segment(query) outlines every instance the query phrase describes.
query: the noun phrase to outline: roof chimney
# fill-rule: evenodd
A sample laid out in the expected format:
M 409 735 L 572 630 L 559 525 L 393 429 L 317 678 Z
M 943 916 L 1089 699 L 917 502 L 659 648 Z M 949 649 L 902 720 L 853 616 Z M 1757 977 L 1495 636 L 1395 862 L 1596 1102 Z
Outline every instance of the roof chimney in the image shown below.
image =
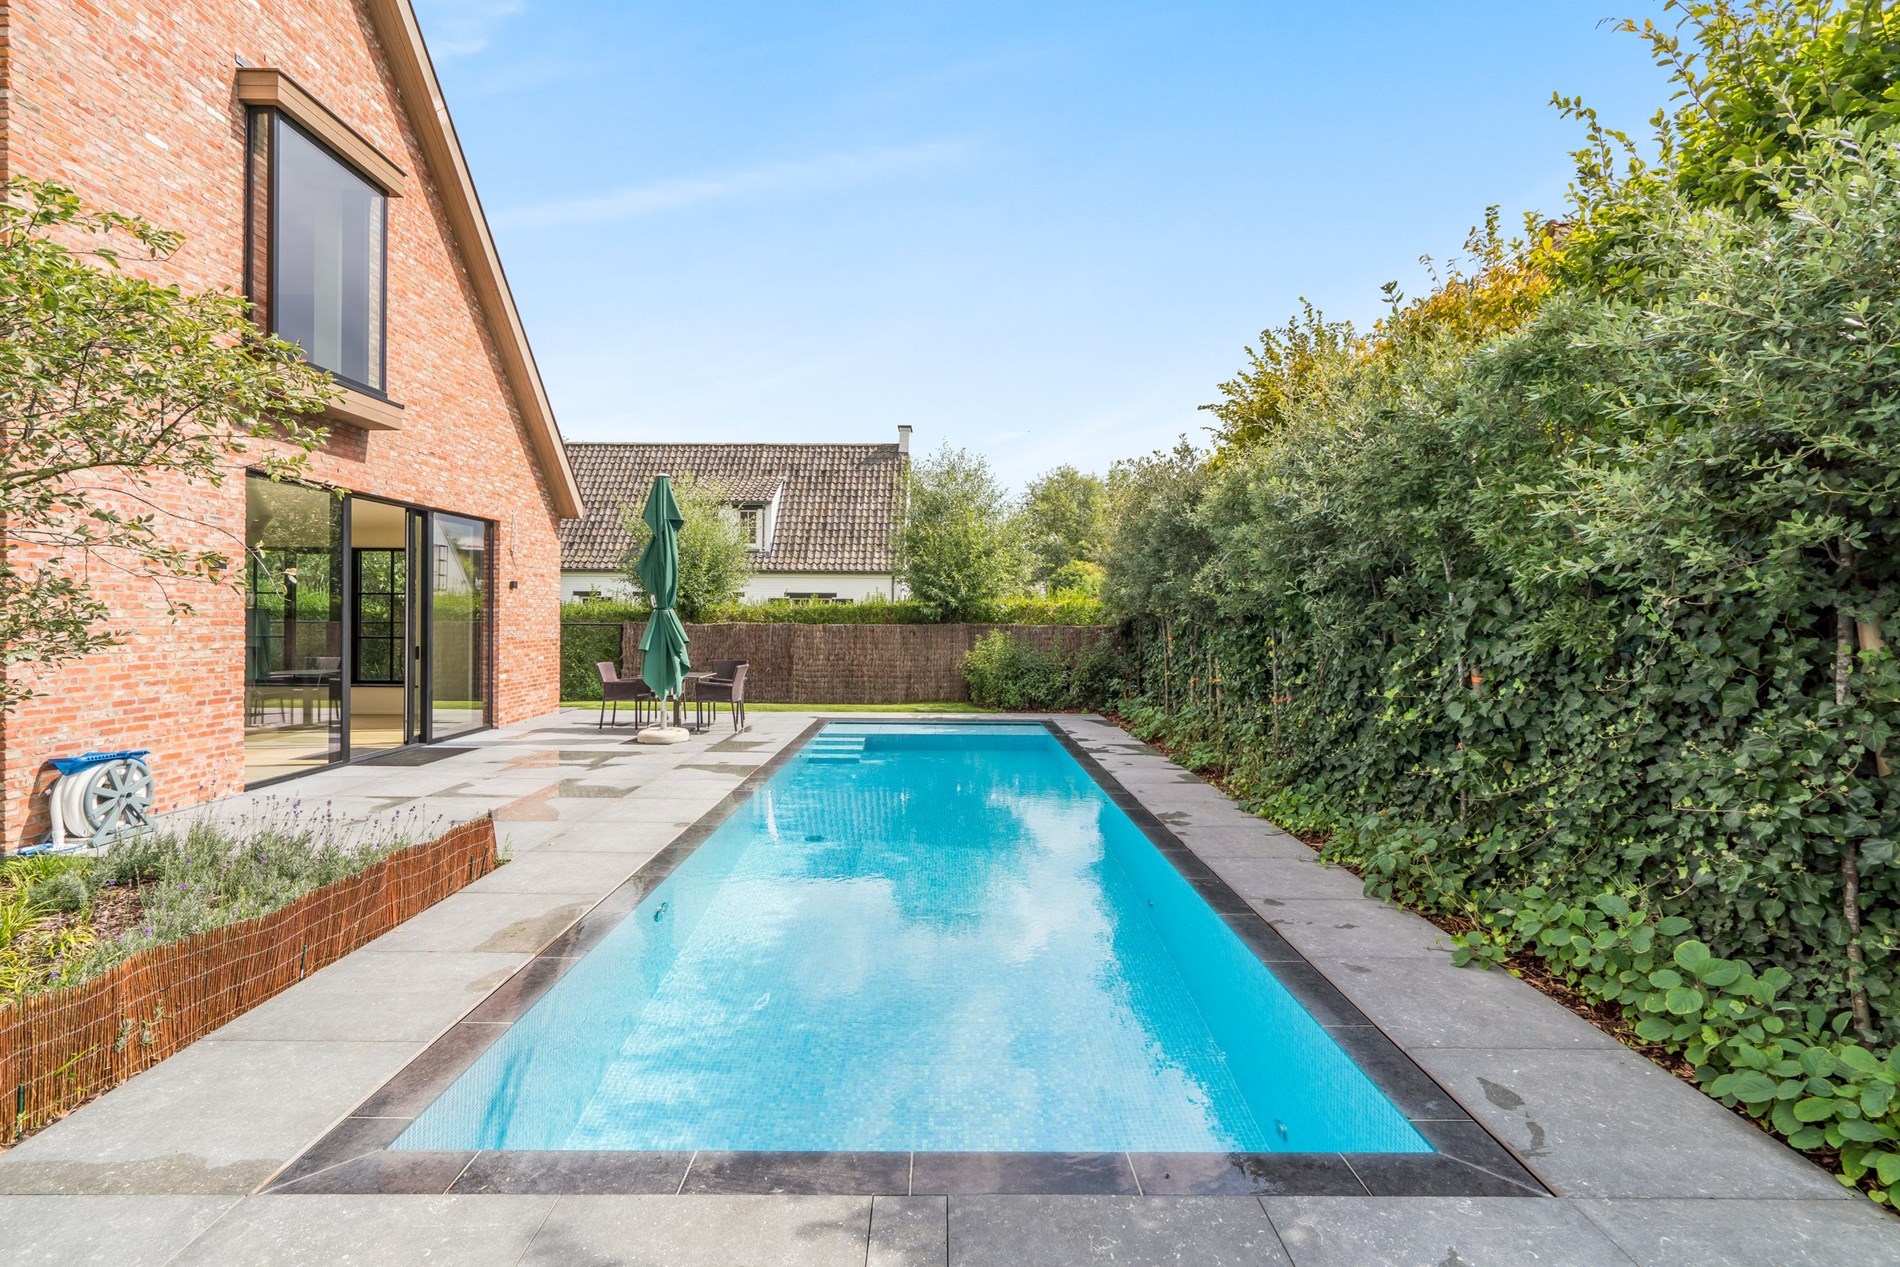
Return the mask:
M 912 426 L 907 424 L 898 425 L 898 447 L 900 455 L 905 456 L 909 455 Z

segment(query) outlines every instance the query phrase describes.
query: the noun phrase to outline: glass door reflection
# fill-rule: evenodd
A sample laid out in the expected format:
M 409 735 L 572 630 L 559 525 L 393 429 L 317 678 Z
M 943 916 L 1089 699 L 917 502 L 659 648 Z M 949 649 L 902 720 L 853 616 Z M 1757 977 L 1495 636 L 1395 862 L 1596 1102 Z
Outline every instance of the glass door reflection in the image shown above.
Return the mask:
M 427 739 L 436 740 L 487 725 L 491 651 L 489 608 L 491 597 L 488 525 L 483 521 L 437 512 L 429 513 L 428 580 L 429 587 L 424 658 L 428 666 L 425 708 L 428 720 Z
M 245 781 L 248 785 L 308 771 L 343 759 L 341 676 L 343 597 L 343 501 L 328 490 L 251 476 L 246 481 L 246 518 L 244 732 Z

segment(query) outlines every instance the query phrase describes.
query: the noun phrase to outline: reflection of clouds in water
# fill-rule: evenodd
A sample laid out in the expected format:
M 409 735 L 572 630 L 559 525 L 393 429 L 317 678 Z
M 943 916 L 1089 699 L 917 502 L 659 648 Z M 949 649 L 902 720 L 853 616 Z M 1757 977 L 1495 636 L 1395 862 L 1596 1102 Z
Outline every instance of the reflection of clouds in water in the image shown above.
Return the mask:
M 610 938 L 548 997 L 588 978 L 627 987 L 618 1014 L 597 994 L 546 1012 L 536 1051 L 562 1053 L 521 1072 L 522 1087 L 568 1070 L 557 1111 L 516 1114 L 496 1147 L 1181 1151 L 1274 1147 L 1261 1133 L 1227 1050 L 1194 1000 L 1213 961 L 1189 932 L 1184 946 L 1164 938 L 1153 900 L 1179 878 L 1052 743 L 1047 752 L 909 751 L 830 772 L 786 767 L 669 880 L 673 922 L 641 925 L 647 948 Z M 1245 1085 L 1268 1084 L 1334 1118 L 1333 1091 L 1298 1041 L 1250 1067 Z M 1256 1048 L 1262 1010 L 1247 998 L 1244 1052 Z M 1230 941 L 1220 922 L 1185 888 L 1180 895 Z M 1243 1013 L 1231 982 L 1219 987 L 1235 1017 Z M 1315 1044 L 1331 1042 L 1300 1012 Z M 533 1117 L 554 1123 L 535 1135 Z
M 1111 930 L 1110 921 L 1099 903 L 1099 887 L 1087 873 L 1103 861 L 1104 846 L 1096 804 L 1047 794 L 1029 794 L 1016 790 L 997 790 L 986 798 L 990 807 L 1005 813 L 1016 823 L 1022 867 L 1019 873 L 995 876 L 989 896 L 1010 930 L 998 946 L 1015 962 L 1026 962 L 1063 937 L 1107 938 Z

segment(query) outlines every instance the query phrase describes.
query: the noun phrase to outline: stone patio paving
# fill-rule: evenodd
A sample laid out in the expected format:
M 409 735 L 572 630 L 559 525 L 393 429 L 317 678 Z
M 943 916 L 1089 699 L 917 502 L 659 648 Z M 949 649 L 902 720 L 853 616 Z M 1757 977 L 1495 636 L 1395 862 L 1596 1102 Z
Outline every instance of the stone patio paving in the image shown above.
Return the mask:
M 1070 717 L 1060 723 L 1556 1194 L 1551 1198 L 1227 1196 L 416 1196 L 252 1194 L 810 723 L 813 715 L 756 711 L 739 737 L 721 727 L 676 748 L 636 747 L 577 712 L 482 734 L 428 765 L 353 765 L 217 804 L 215 815 L 329 812 L 348 822 L 410 822 L 416 834 L 493 810 L 510 864 L 0 1156 L 0 1258 L 15 1264 L 653 1264 L 657 1267 L 1123 1264 L 1417 1264 L 1421 1267 L 1900 1263 L 1900 1222 L 1755 1129 L 1507 974 L 1452 968 L 1442 935 L 1427 922 L 1360 896 L 1356 881 L 1103 721 Z

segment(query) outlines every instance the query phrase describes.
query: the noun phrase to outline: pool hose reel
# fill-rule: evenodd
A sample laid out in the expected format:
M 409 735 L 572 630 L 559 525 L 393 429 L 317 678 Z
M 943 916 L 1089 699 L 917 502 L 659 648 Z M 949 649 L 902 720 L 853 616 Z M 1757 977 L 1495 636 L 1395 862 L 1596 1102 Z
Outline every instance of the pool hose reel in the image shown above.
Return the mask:
M 51 830 L 43 849 L 58 852 L 105 845 L 116 836 L 151 825 L 155 791 L 154 778 L 144 759 L 150 750 L 123 750 L 111 752 L 88 752 L 75 757 L 55 758 L 50 763 L 60 774 L 48 792 Z

